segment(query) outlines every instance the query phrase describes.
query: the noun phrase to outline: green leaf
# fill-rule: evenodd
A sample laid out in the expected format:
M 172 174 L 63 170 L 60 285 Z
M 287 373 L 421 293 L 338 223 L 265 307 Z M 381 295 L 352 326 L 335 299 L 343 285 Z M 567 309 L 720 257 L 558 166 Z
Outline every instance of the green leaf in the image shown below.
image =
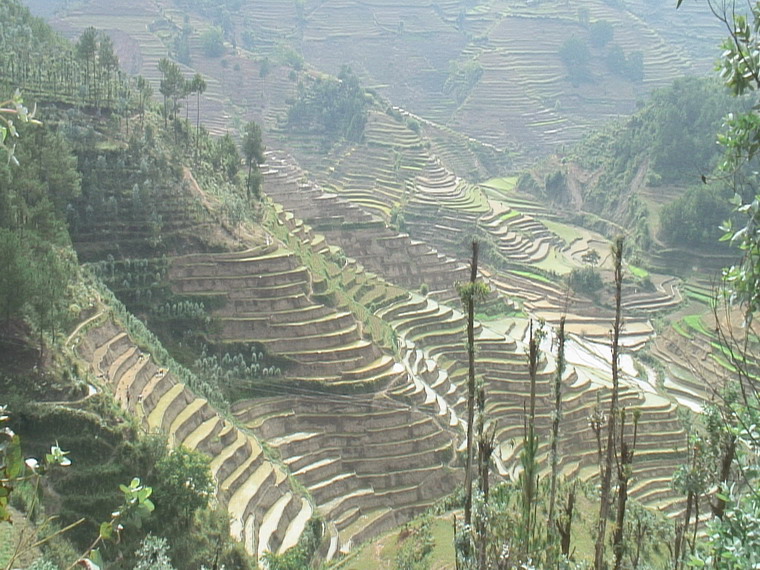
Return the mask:
M 109 540 L 113 535 L 113 527 L 112 523 L 108 522 L 103 522 L 100 526 L 100 537 L 104 540 Z
M 25 466 L 21 451 L 20 438 L 16 435 L 14 435 L 5 452 L 6 468 L 7 477 L 10 479 L 14 479 L 23 473 L 24 467 Z
M 680 8 L 681 4 L 682 4 L 683 0 L 677 0 L 676 9 Z
M 0 522 L 9 522 L 11 517 L 10 516 L 10 512 L 7 507 L 7 506 L 4 501 L 0 501 Z
M 104 567 L 104 562 L 102 556 L 99 551 L 96 549 L 91 551 L 89 558 L 87 560 L 92 566 L 95 570 L 99 570 Z

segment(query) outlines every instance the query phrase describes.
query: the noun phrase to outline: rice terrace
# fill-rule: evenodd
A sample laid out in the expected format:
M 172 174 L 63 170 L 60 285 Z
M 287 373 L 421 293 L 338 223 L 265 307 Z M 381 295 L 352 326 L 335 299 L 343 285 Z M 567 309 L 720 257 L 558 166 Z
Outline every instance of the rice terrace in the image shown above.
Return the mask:
M 757 338 L 757 147 L 760 65 L 755 57 L 760 6 L 722 2 L 627 0 L 0 0 L 0 475 L 0 568 L 300 569 L 755 568 L 759 561 Z

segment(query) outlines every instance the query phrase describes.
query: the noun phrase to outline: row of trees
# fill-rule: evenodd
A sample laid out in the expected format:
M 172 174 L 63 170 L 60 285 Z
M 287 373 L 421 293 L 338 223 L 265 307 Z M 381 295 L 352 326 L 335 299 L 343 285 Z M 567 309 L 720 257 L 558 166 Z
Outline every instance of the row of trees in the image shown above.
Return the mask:
M 577 483 L 564 480 L 559 477 L 560 441 L 560 426 L 562 411 L 562 382 L 565 370 L 565 345 L 564 319 L 559 323 L 557 365 L 553 385 L 554 407 L 549 437 L 548 484 L 540 484 L 538 454 L 540 437 L 536 430 L 536 391 L 538 371 L 542 359 L 539 347 L 546 333 L 542 328 L 531 325 L 528 346 L 528 368 L 530 380 L 530 396 L 524 411 L 524 433 L 520 458 L 521 469 L 517 481 L 500 485 L 491 493 L 489 481 L 489 471 L 495 436 L 495 420 L 487 417 L 485 409 L 485 383 L 476 381 L 473 325 L 475 304 L 487 294 L 485 286 L 477 280 L 478 243 L 474 241 L 470 283 L 459 286 L 459 293 L 468 314 L 467 347 L 469 366 L 468 382 L 467 445 L 464 492 L 464 519 L 456 531 L 457 568 L 534 568 L 565 567 L 572 562 L 571 536 L 576 503 Z M 599 570 L 610 567 L 618 570 L 632 563 L 635 569 L 650 556 L 645 544 L 660 539 L 649 534 L 653 527 L 640 509 L 635 509 L 634 524 L 630 523 L 628 490 L 637 440 L 639 414 L 634 410 L 631 435 L 627 412 L 619 403 L 620 361 L 620 336 L 622 329 L 623 241 L 621 237 L 614 243 L 613 252 L 615 272 L 615 318 L 612 331 L 612 386 L 608 411 L 599 408 L 589 422 L 598 445 L 600 494 L 595 536 L 594 567 Z M 478 492 L 473 496 L 473 458 L 476 445 Z M 614 523 L 609 549 L 607 527 L 614 513 Z
M 23 9 L 17 0 L 9 0 L 0 7 L 0 19 L 4 22 L 3 31 L 0 35 L 0 83 L 23 90 L 27 97 L 53 97 L 71 104 L 111 109 L 129 100 L 131 85 L 119 68 L 119 62 L 114 50 L 114 46 L 109 36 L 90 27 L 84 31 L 75 46 L 52 33 L 41 20 L 33 17 Z
M 79 180 L 66 140 L 34 120 L 18 94 L 17 95 L 0 105 L 0 153 L 8 158 L 0 167 L 0 319 L 3 335 L 13 335 L 25 317 L 31 319 L 37 328 L 40 361 L 43 355 L 45 333 L 55 336 L 56 329 L 64 322 L 72 295 L 67 286 L 77 272 L 75 259 L 68 248 L 68 240 L 62 219 L 67 201 L 78 194 Z M 17 148 L 8 140 L 19 136 L 26 137 L 25 144 Z

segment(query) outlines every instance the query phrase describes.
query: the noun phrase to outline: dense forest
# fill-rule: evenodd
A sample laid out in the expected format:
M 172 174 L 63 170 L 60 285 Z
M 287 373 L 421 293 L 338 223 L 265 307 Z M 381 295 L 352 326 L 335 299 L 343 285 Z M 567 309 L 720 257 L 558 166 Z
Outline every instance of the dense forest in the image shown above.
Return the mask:
M 15 568 L 372 568 L 753 568 L 757 557 L 757 347 L 753 317 L 757 309 L 755 156 L 757 65 L 747 58 L 760 12 L 730 20 L 721 80 L 686 77 L 654 90 L 635 112 L 563 144 L 520 173 L 515 156 L 428 117 L 391 104 L 393 90 L 366 84 L 371 64 L 319 70 L 302 54 L 324 3 L 297 1 L 286 9 L 297 33 L 279 45 L 257 30 L 243 1 L 177 1 L 149 23 L 163 41 L 145 76 L 129 76 L 120 69 L 121 36 L 86 24 L 70 42 L 15 0 L 0 3 L 0 507 L 0 567 Z M 623 7 L 603 1 L 591 12 L 560 12 L 555 19 L 579 32 L 551 55 L 564 67 L 560 78 L 579 90 L 609 74 L 632 90 L 642 87 L 651 68 L 642 52 L 630 49 L 609 14 Z M 487 55 L 450 61 L 440 92 L 465 109 L 488 82 Z M 479 2 L 435 6 L 435 24 L 482 46 Z M 223 89 L 239 89 L 262 114 L 241 112 L 220 128 L 218 100 Z M 402 19 L 382 32 L 400 39 L 419 33 Z M 725 287 L 718 293 L 708 272 L 721 267 Z M 62 14 L 82 15 L 67 2 Z

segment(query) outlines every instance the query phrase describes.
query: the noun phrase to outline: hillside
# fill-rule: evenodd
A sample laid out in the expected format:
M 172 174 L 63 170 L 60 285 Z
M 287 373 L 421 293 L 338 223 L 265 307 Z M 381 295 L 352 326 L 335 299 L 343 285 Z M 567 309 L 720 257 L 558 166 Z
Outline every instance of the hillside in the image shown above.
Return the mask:
M 691 265 L 713 272 L 730 263 L 731 252 L 718 242 L 721 234 L 719 227 L 729 216 L 728 200 L 731 192 L 716 170 L 722 156 L 722 149 L 715 141 L 722 130 L 726 113 L 740 113 L 748 103 L 733 99 L 724 88 L 712 79 L 682 78 L 666 88 L 660 89 L 631 117 L 618 120 L 591 134 L 573 148 L 539 162 L 519 180 L 518 190 L 540 196 L 545 201 L 566 212 L 567 218 L 610 235 L 616 231 L 614 224 L 629 228 L 630 235 L 651 268 L 681 272 L 690 269 L 676 260 L 680 249 L 688 250 Z
M 526 402 L 535 401 L 535 470 L 548 474 L 555 385 L 561 386 L 562 422 L 558 468 L 564 478 L 592 488 L 598 484 L 600 447 L 588 422 L 610 406 L 613 363 L 608 334 L 615 316 L 609 239 L 557 212 L 557 203 L 603 218 L 602 230 L 624 220 L 624 206 L 606 198 L 604 178 L 630 177 L 619 187 L 657 195 L 657 177 L 677 196 L 692 167 L 687 160 L 677 175 L 642 150 L 669 98 L 698 90 L 692 82 L 658 94 L 633 120 L 644 128 L 612 127 L 576 148 L 569 161 L 549 158 L 529 177 L 501 176 L 537 153 L 577 141 L 590 124 L 632 109 L 636 98 L 695 64 L 681 57 L 661 21 L 599 1 L 584 12 L 568 4 L 532 4 L 297 3 L 229 4 L 217 15 L 212 1 L 185 12 L 186 3 L 66 4 L 54 24 L 80 40 L 76 49 L 35 20 L 4 30 L 0 76 L 6 92 L 20 86 L 29 105 L 39 102 L 40 130 L 25 124 L 18 147 L 19 168 L 4 169 L 2 231 L 11 237 L 15 263 L 32 265 L 28 289 L 3 280 L 3 297 L 16 305 L 4 328 L 5 381 L 22 435 L 37 452 L 60 431 L 62 446 L 90 451 L 72 427 L 81 415 L 109 442 L 108 484 L 133 468 L 157 493 L 157 511 L 147 529 L 160 533 L 162 510 L 172 508 L 155 470 L 184 447 L 205 466 L 221 514 L 198 508 L 187 537 L 175 525 L 166 532 L 176 567 L 210 564 L 210 546 L 192 558 L 190 545 L 212 527 L 228 565 L 339 563 L 366 541 L 430 511 L 462 506 L 455 493 L 463 478 L 468 387 L 465 313 L 455 284 L 467 281 L 470 241 L 481 243 L 481 278 L 490 286 L 474 324 L 478 376 L 485 392 L 482 416 L 493 420 L 492 482 L 507 505 L 527 467 Z M 702 410 L 712 393 L 693 363 L 708 363 L 710 377 L 727 378 L 734 372 L 708 317 L 706 277 L 682 281 L 662 253 L 645 270 L 632 255 L 624 265 L 620 406 L 641 412 L 629 495 L 653 512 L 689 523 L 691 512 L 671 483 L 673 471 L 690 457 L 683 409 Z M 547 59 L 526 65 L 532 47 L 519 46 L 518 28 L 534 39 L 590 34 L 592 22 L 614 19 L 614 37 L 629 54 L 636 34 L 647 36 L 643 82 L 608 77 L 600 58 L 589 65 L 592 82 L 571 86 L 553 42 L 535 51 Z M 75 485 L 56 479 L 49 489 L 66 497 L 45 507 L 71 521 L 84 515 L 91 533 L 115 496 L 104 489 L 89 506 L 81 493 L 98 475 L 97 459 Z M 159 95 L 151 103 L 146 86 L 111 67 L 107 39 L 96 32 L 97 56 L 82 48 L 89 24 L 110 31 L 121 65 L 144 73 Z M 206 78 L 205 92 L 163 92 L 174 68 L 158 62 L 169 53 L 188 61 L 175 68 L 185 81 L 197 72 Z M 240 138 L 252 116 L 260 121 L 268 148 L 253 165 Z M 140 533 L 103 551 L 114 567 L 128 567 Z M 541 355 L 532 374 L 526 363 L 534 326 L 542 327 Z M 393 57 L 416 62 L 392 74 L 380 47 L 396 40 Z M 688 134 L 696 140 L 712 128 L 717 116 L 706 112 Z M 555 354 L 561 320 L 568 331 L 563 368 Z M 482 63 L 473 85 L 467 64 L 452 73 L 446 61 Z M 547 201 L 555 171 L 565 173 L 567 182 Z M 351 50 L 353 75 L 334 58 Z M 613 141 L 595 156 L 588 149 L 599 139 Z M 41 397 L 49 381 L 57 386 L 55 400 Z M 557 106 L 556 93 L 568 89 L 573 95 Z M 575 529 L 572 540 L 582 545 L 585 531 Z M 14 49 L 24 54 L 24 65 L 15 65 Z M 222 55 L 209 54 L 208 42 L 222 48 Z M 688 35 L 676 24 L 673 42 Z M 73 545 L 86 545 L 84 526 Z M 4 12 L 3 22 L 28 16 Z M 34 236 L 26 250 L 20 235 Z M 510 100 L 503 114 L 492 109 Z
M 288 90 L 288 75 L 276 73 L 277 63 L 293 64 L 336 75 L 343 64 L 352 67 L 365 85 L 432 125 L 453 130 L 509 153 L 520 164 L 580 139 L 587 128 L 632 111 L 642 96 L 684 74 L 709 72 L 721 34 L 708 11 L 690 6 L 677 14 L 644 1 L 621 3 L 598 0 L 582 6 L 567 2 L 454 2 L 431 4 L 424 2 L 381 2 L 374 4 L 307 2 L 299 3 L 259 2 L 217 9 L 191 10 L 192 3 L 163 1 L 158 3 L 144 2 L 83 5 L 61 10 L 53 24 L 72 37 L 89 25 L 108 30 L 118 21 L 121 62 L 129 64 L 129 71 L 156 79 L 157 51 L 174 50 L 183 28 L 192 29 L 186 61 L 222 84 L 222 89 L 209 88 L 206 111 L 229 120 L 253 118 L 274 126 Z M 559 54 L 566 38 L 576 38 L 591 46 L 586 79 L 575 85 Z M 640 50 L 643 61 L 643 81 L 629 81 L 604 63 L 615 46 L 627 57 Z M 222 26 L 225 37 L 234 47 L 220 58 L 205 58 L 198 36 L 209 27 L 209 19 Z M 601 47 L 594 47 L 591 24 L 610 23 L 612 37 Z M 274 63 L 273 73 L 259 74 L 259 68 L 243 62 L 248 58 Z M 212 111 L 210 105 L 223 105 L 223 112 Z

